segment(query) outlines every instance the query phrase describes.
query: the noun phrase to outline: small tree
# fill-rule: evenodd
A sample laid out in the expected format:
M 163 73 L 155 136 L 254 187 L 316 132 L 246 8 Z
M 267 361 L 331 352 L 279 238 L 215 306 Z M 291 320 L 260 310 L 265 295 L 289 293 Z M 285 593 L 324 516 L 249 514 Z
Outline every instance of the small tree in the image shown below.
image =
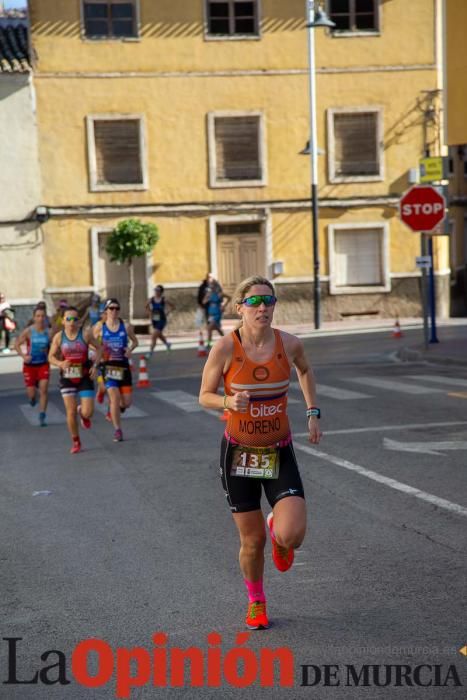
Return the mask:
M 156 225 L 151 223 L 144 223 L 136 219 L 129 219 L 120 221 L 109 237 L 106 244 L 106 250 L 110 257 L 110 260 L 119 264 L 127 264 L 129 272 L 129 318 L 133 318 L 134 304 L 134 274 L 133 259 L 137 257 L 141 257 L 152 251 L 159 239 L 159 233 Z

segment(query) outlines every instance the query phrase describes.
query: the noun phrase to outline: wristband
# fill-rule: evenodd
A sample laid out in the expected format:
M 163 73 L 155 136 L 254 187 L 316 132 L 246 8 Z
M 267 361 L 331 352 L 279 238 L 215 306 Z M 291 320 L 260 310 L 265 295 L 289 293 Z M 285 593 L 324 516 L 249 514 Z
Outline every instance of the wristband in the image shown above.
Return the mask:
M 311 408 L 307 408 L 306 413 L 307 418 L 313 417 L 317 417 L 319 420 L 321 417 L 321 412 L 320 408 L 316 407 L 309 407 Z
M 229 410 L 227 406 L 227 398 L 228 398 L 226 394 L 224 394 L 223 404 L 223 408 L 226 410 Z

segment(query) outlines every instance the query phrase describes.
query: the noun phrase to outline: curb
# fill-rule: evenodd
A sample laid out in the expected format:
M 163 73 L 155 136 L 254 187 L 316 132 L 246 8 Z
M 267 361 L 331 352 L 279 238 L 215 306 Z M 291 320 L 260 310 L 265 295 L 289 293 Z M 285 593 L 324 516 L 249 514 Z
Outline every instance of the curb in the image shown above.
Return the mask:
M 415 349 L 415 348 L 404 347 L 395 352 L 395 357 L 402 362 L 426 362 L 432 364 L 467 366 L 467 359 L 460 358 L 444 355 L 433 355 L 428 351 Z

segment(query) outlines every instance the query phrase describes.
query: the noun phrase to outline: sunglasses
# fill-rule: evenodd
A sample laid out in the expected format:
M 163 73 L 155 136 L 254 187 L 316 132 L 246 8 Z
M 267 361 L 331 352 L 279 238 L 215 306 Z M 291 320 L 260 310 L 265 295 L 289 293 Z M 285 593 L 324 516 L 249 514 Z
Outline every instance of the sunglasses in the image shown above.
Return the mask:
M 267 307 L 275 305 L 277 298 L 273 295 L 254 295 L 244 299 L 241 303 L 249 307 L 258 307 L 263 302 Z
M 119 311 L 120 310 L 120 306 L 110 306 L 106 308 L 108 309 L 107 310 L 115 311 Z
M 76 316 L 66 316 L 65 319 L 68 322 L 78 321 L 78 317 Z

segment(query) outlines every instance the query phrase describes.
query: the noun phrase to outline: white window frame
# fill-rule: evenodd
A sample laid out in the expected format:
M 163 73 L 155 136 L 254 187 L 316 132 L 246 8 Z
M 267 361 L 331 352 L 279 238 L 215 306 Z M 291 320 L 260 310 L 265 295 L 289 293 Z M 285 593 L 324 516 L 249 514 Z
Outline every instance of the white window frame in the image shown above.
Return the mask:
M 135 17 L 136 35 L 131 37 L 98 36 L 92 37 L 86 35 L 85 20 L 84 8 L 85 0 L 80 0 L 80 30 L 81 38 L 83 41 L 95 43 L 96 42 L 112 41 L 137 42 L 141 41 L 141 19 L 140 6 L 141 0 L 131 0 L 135 5 Z
M 117 191 L 143 191 L 148 189 L 147 145 L 145 119 L 143 114 L 106 114 L 101 113 L 86 115 L 87 151 L 88 155 L 89 185 L 91 192 Z M 97 181 L 97 163 L 95 145 L 95 139 L 94 122 L 99 120 L 104 121 L 139 120 L 139 141 L 141 164 L 143 179 L 143 183 L 115 184 L 99 184 Z
M 263 112 L 259 111 L 217 111 L 213 112 L 209 112 L 207 116 L 208 143 L 209 163 L 209 184 L 211 188 L 231 188 L 262 187 L 267 185 L 267 165 L 266 142 L 266 133 L 265 118 Z M 215 119 L 225 117 L 259 117 L 259 157 L 261 168 L 262 178 L 255 180 L 239 180 L 224 182 L 226 181 L 218 182 L 217 177 L 216 146 L 215 135 Z
M 383 132 L 383 106 L 366 106 L 330 108 L 327 111 L 327 123 L 328 145 L 327 144 L 329 181 L 333 183 L 375 182 L 384 181 L 385 175 Z M 347 176 L 336 175 L 335 162 L 335 145 L 334 122 L 334 116 L 338 114 L 357 114 L 360 113 L 377 113 L 377 135 L 376 133 L 379 162 L 379 173 L 376 175 L 345 175 Z
M 257 7 L 257 25 L 255 34 L 214 35 L 209 33 L 209 0 L 204 0 L 203 7 L 204 5 L 204 39 L 207 41 L 259 41 L 262 37 L 262 24 L 261 20 L 262 16 L 261 11 L 262 10 L 261 5 L 262 0 L 255 0 Z
M 381 23 L 382 23 L 381 0 L 375 0 L 376 4 L 375 14 L 377 26 L 377 28 L 372 30 L 367 30 L 367 31 L 359 29 L 353 30 L 342 30 L 330 28 L 328 31 L 329 35 L 334 38 L 368 37 L 381 36 L 382 32 L 382 28 Z M 330 1 L 326 0 L 326 9 L 327 13 L 331 19 L 330 8 Z
M 352 294 L 371 294 L 391 291 L 390 264 L 389 235 L 389 226 L 388 222 L 363 222 L 361 223 L 353 222 L 338 224 L 329 224 L 328 229 L 329 271 L 329 293 L 333 295 Z M 382 262 L 383 284 L 379 285 L 359 286 L 360 287 L 336 285 L 335 231 L 347 230 L 350 232 L 364 229 L 379 229 L 383 235 L 382 248 Z

